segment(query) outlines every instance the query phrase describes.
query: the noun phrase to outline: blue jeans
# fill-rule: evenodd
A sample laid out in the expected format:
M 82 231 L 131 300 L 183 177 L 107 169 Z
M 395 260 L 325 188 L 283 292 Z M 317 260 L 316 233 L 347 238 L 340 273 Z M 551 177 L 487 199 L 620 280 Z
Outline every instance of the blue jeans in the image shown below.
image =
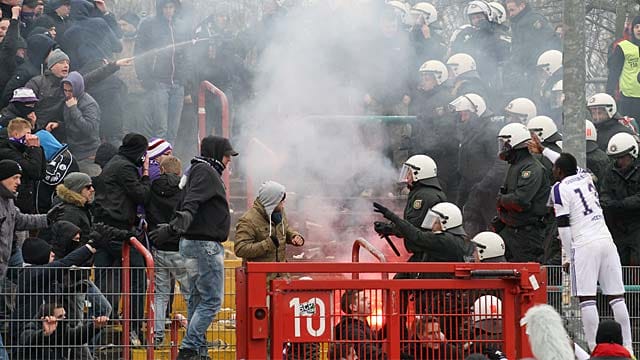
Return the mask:
M 185 267 L 188 274 L 191 293 L 188 303 L 188 318 L 189 322 L 186 335 L 182 341 L 181 347 L 199 352 L 201 356 L 207 355 L 206 331 L 221 307 L 224 294 L 224 248 L 219 242 L 190 240 L 183 238 L 180 242 L 180 253 L 185 259 Z
M 175 145 L 176 139 L 184 102 L 184 86 L 176 84 L 172 85 L 158 82 L 154 86 L 147 94 L 151 106 L 146 109 L 144 113 L 143 135 L 149 138 L 153 137 L 162 138 Z
M 174 290 L 171 286 L 171 274 L 175 275 L 175 279 L 179 282 L 181 291 L 188 305 L 191 291 L 189 284 L 189 274 L 185 268 L 185 259 L 179 252 L 158 250 L 156 249 L 154 253 L 155 279 L 155 320 L 154 325 L 156 338 L 164 338 L 166 310 L 170 297 Z

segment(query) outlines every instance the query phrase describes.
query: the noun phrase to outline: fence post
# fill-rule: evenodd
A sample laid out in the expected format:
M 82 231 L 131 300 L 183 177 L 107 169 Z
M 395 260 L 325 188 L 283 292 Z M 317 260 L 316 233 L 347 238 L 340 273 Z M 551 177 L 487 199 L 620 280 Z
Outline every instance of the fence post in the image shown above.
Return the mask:
M 200 85 L 198 96 L 198 146 L 206 135 L 206 121 L 205 92 L 209 91 L 219 97 L 221 102 L 222 136 L 229 139 L 230 133 L 229 106 L 228 98 L 225 93 L 208 81 L 203 81 Z M 224 182 L 227 187 L 227 203 L 230 199 L 230 192 L 229 171 L 223 173 L 223 178 Z
M 127 360 L 131 359 L 130 358 L 130 300 L 130 246 L 129 241 L 124 241 L 122 249 L 122 271 L 121 275 L 122 287 L 122 322 L 123 320 L 122 329 L 121 340 L 123 347 L 122 359 Z M 117 314 L 117 304 L 115 304 L 116 312 Z

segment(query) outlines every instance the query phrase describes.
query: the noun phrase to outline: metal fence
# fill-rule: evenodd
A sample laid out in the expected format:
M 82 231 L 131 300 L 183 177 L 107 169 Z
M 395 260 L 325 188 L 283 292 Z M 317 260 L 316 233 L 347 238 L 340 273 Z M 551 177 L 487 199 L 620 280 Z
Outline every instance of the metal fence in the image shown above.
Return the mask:
M 126 256 L 124 266 L 104 267 L 65 267 L 58 263 L 42 266 L 10 267 L 6 276 L 0 283 L 0 331 L 9 359 L 107 359 L 111 360 L 132 359 L 175 359 L 181 342 L 186 333 L 187 303 L 183 292 L 187 283 L 183 278 L 184 268 L 179 266 L 165 266 L 161 254 L 153 253 L 156 265 L 126 267 Z M 209 354 L 212 359 L 235 359 L 235 269 L 240 263 L 235 260 L 226 260 L 225 265 L 225 292 L 222 308 L 206 333 Z
M 565 326 L 570 335 L 583 349 L 587 349 L 581 322 L 581 316 L 577 300 L 578 299 L 572 298 L 570 306 L 563 306 L 563 290 L 565 290 L 562 284 L 562 268 L 559 266 L 547 266 L 548 283 L 547 288 L 547 292 L 548 304 L 552 305 L 563 317 L 565 321 Z M 623 279 L 625 284 L 625 299 L 629 312 L 633 339 L 634 353 L 640 352 L 640 267 L 623 267 Z M 607 299 L 599 290 L 597 300 L 598 312 L 601 320 L 606 319 L 613 319 L 613 315 Z

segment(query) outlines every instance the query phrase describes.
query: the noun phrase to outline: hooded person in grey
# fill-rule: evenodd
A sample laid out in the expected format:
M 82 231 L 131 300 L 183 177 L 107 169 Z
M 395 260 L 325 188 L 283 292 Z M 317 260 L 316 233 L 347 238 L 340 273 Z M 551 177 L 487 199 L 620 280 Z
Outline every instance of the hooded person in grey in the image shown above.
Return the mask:
M 257 198 L 252 206 L 239 220 L 236 226 L 236 233 L 234 250 L 237 256 L 246 261 L 277 262 L 285 262 L 285 250 L 286 244 L 301 246 L 305 243 L 300 233 L 290 229 L 284 211 L 284 203 L 286 196 L 285 187 L 274 181 L 267 181 L 261 185 Z
M 97 103 L 92 96 L 85 92 L 84 80 L 81 74 L 74 71 L 62 80 L 61 85 L 63 89 L 65 97 L 65 104 L 63 112 L 63 118 L 69 149 L 73 155 L 77 158 L 81 173 L 84 172 L 91 176 L 97 176 L 100 172 L 100 168 L 94 162 L 97 149 L 100 144 L 99 131 L 100 113 L 100 109 Z

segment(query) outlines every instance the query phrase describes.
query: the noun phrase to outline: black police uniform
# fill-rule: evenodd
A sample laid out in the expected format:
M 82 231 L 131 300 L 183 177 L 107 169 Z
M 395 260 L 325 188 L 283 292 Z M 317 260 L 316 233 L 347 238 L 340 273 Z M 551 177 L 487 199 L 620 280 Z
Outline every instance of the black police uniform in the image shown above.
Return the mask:
M 600 187 L 600 202 L 603 208 L 606 221 L 620 255 L 622 266 L 632 266 L 640 264 L 640 160 L 636 159 L 627 171 L 622 171 L 611 164 L 602 180 Z
M 604 177 L 605 177 L 609 167 L 612 163 L 611 159 L 603 150 L 599 148 L 597 142 L 595 141 L 588 140 L 586 146 L 586 161 L 587 167 L 591 173 L 595 176 L 594 182 L 598 190 L 600 190 L 600 186 Z
M 508 261 L 515 262 L 542 261 L 543 252 L 543 240 L 547 232 L 547 228 L 543 220 L 547 212 L 547 203 L 550 189 L 549 180 L 542 165 L 525 148 L 515 150 L 514 158 L 510 161 L 504 184 L 497 199 L 498 215 L 499 219 L 505 226 L 499 233 L 505 242 L 506 248 L 505 256 Z
M 611 119 L 606 121 L 600 122 L 594 124 L 596 128 L 598 135 L 597 141 L 599 148 L 606 152 L 609 140 L 617 133 L 627 133 L 635 135 L 632 129 L 620 123 L 619 119 L 617 114 Z

